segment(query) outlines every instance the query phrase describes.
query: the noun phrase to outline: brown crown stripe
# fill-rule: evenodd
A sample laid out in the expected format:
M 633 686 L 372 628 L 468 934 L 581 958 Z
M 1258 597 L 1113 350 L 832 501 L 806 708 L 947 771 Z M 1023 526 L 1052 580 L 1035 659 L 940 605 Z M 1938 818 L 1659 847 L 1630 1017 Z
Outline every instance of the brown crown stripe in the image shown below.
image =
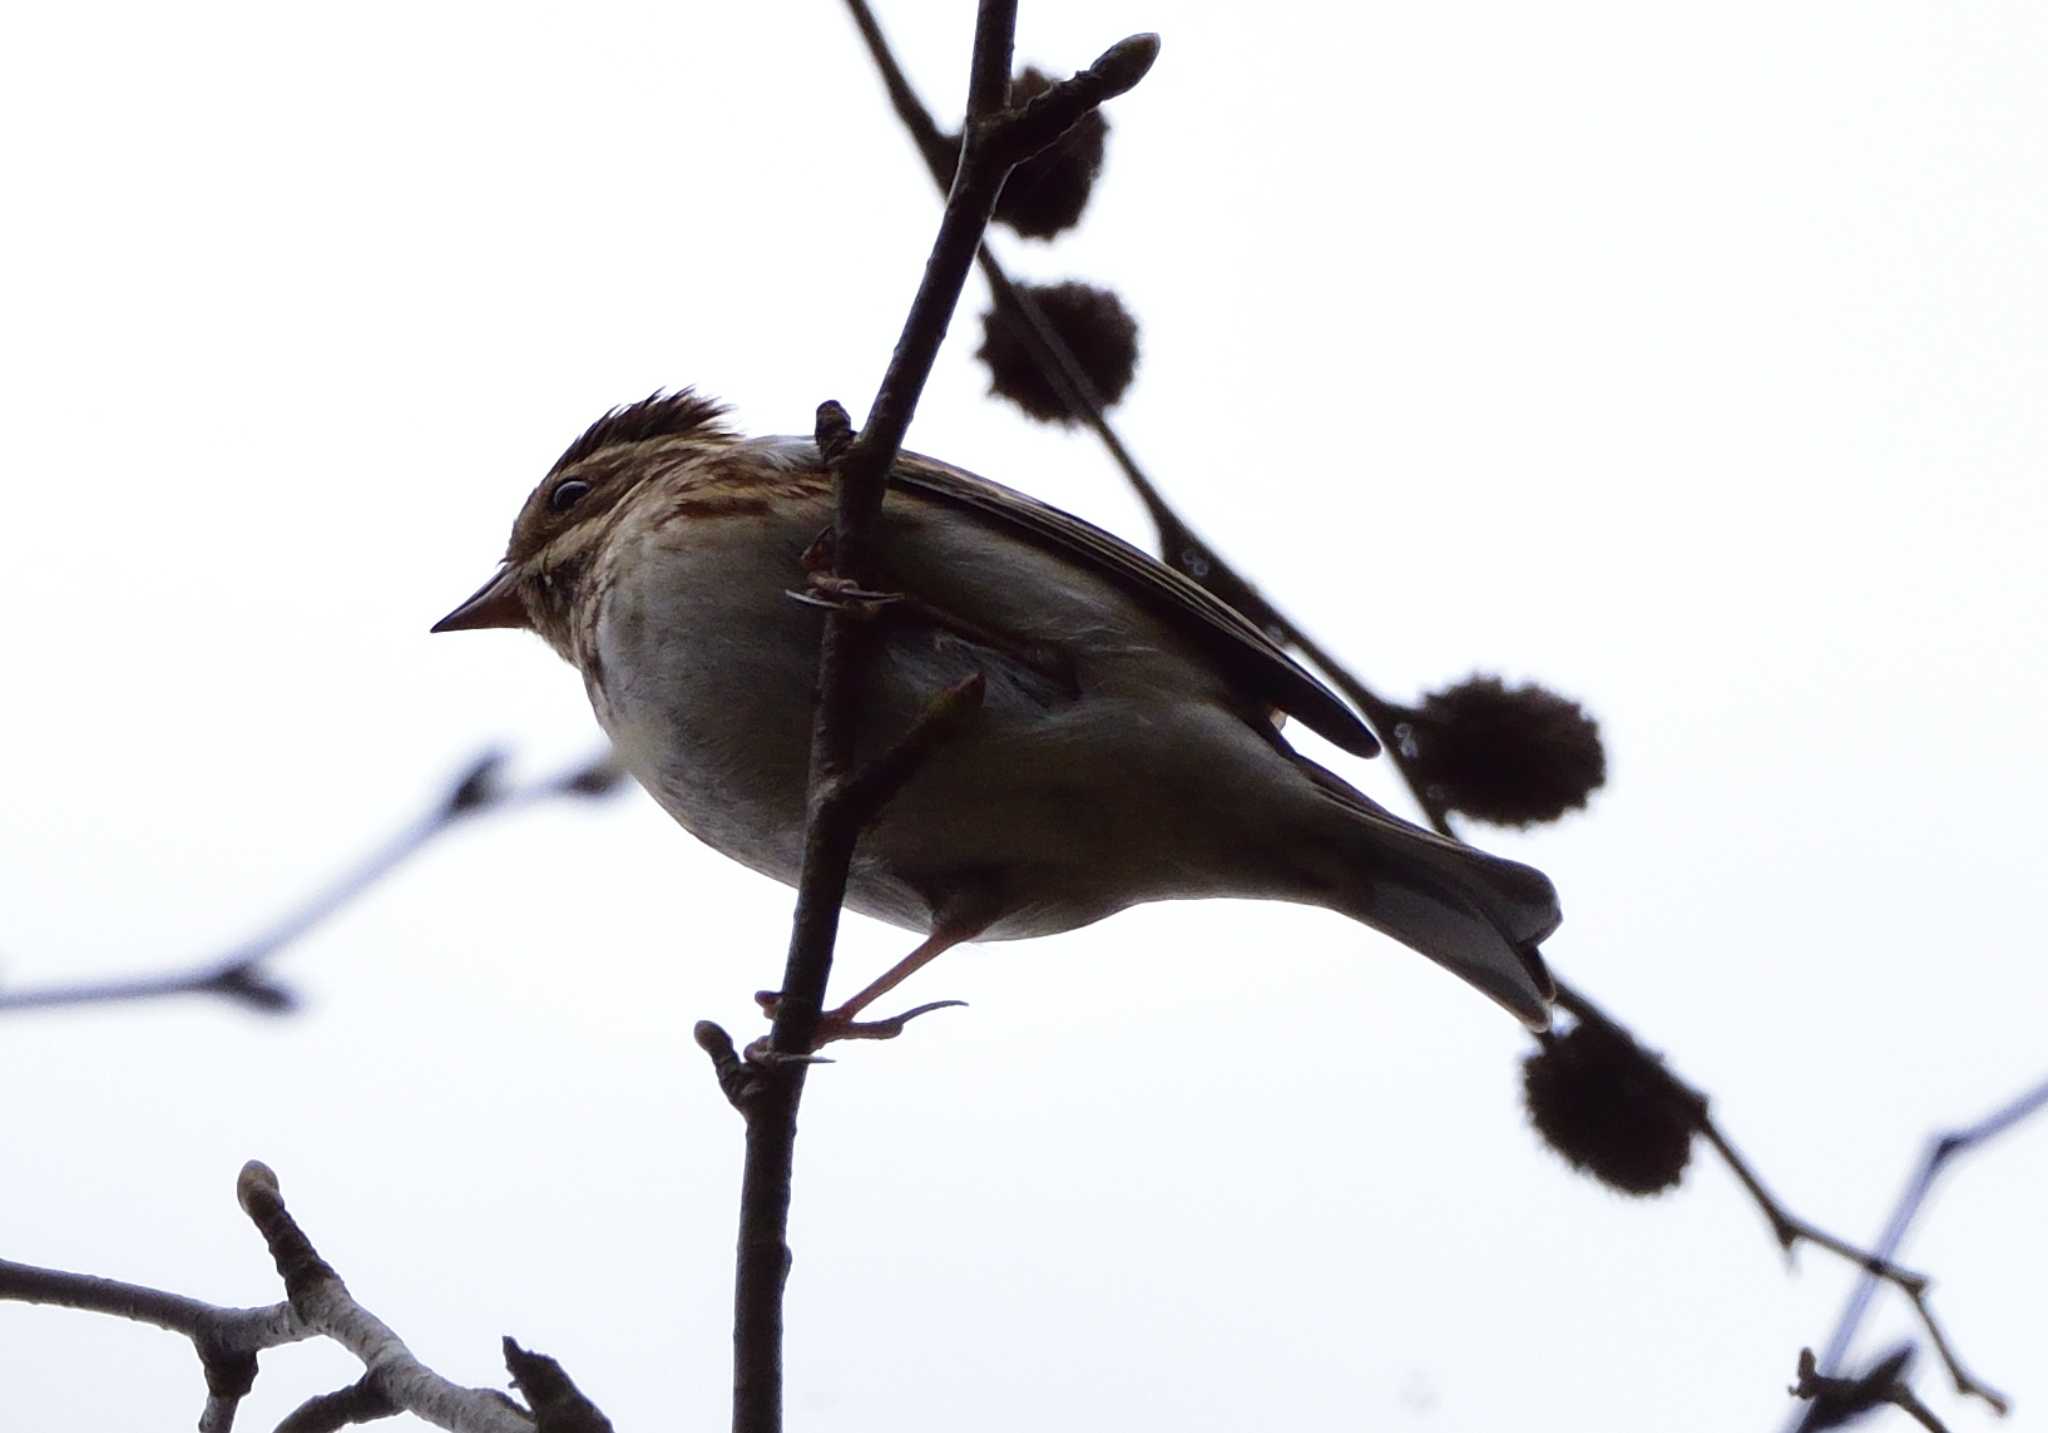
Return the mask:
M 717 400 L 685 388 L 667 396 L 658 391 L 642 401 L 611 410 L 593 424 L 566 449 L 549 471 L 552 476 L 607 448 L 661 438 L 698 434 L 722 437 L 734 436 L 716 421 L 728 410 Z

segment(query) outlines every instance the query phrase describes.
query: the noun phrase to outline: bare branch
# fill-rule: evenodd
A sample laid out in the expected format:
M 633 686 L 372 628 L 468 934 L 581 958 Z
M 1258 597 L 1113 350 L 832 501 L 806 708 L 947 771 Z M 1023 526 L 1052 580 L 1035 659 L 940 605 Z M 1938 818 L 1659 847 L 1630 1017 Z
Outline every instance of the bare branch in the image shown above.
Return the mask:
M 0 1300 L 52 1305 L 109 1315 L 177 1333 L 189 1338 L 200 1358 L 209 1396 L 199 1422 L 201 1433 L 229 1433 L 239 1401 L 250 1390 L 256 1373 L 257 1351 L 317 1337 L 320 1331 L 303 1322 L 287 1303 L 247 1308 L 223 1307 L 165 1291 L 111 1279 L 0 1260 Z
M 786 966 L 764 1059 L 747 1061 L 758 1086 L 736 1075 L 729 1037 L 707 1022 L 696 1027 L 727 1095 L 746 1117 L 735 1313 L 734 1427 L 742 1433 L 777 1433 L 781 1426 L 782 1305 L 790 1258 L 786 1239 L 797 1110 L 823 1004 L 852 853 L 862 825 L 981 698 L 978 686 L 949 692 L 900 746 L 865 772 L 854 772 L 858 685 L 873 636 L 859 616 L 835 609 L 826 615 L 813 724 L 805 848 Z M 1093 67 L 1016 112 L 1008 104 L 1017 0 L 980 0 L 960 158 L 924 275 L 861 432 L 848 443 L 850 422 L 836 404 L 821 405 L 815 429 L 819 448 L 835 475 L 835 516 L 829 544 L 832 578 L 855 589 L 867 586 L 886 484 L 1006 178 L 1015 164 L 1055 139 L 1097 103 L 1138 83 L 1157 51 L 1157 39 L 1138 37 L 1113 48 Z
M 897 743 L 842 781 L 821 791 L 818 799 L 843 807 L 842 819 L 864 826 L 873 821 L 937 746 L 960 732 L 981 706 L 985 691 L 985 677 L 978 671 L 942 692 Z
M 342 1428 L 395 1416 L 403 1411 L 383 1390 L 373 1375 L 366 1375 L 343 1389 L 308 1399 L 278 1424 L 275 1433 L 335 1433 Z
M 158 974 L 0 992 L 0 1011 L 131 1001 L 195 994 L 223 997 L 261 1014 L 286 1014 L 298 1009 L 298 995 L 266 973 L 265 962 L 361 897 L 448 829 L 476 815 L 515 810 L 558 797 L 601 797 L 618 788 L 622 776 L 608 755 L 580 761 L 558 772 L 520 786 L 504 786 L 497 778 L 506 757 L 493 750 L 475 757 L 429 811 L 411 821 L 292 912 L 221 954 Z
M 533 1409 L 538 1433 L 612 1433 L 612 1422 L 580 1391 L 554 1358 L 524 1349 L 508 1336 L 502 1341 L 505 1362 L 514 1384 Z
M 1876 1377 L 1836 1378 L 1818 1374 L 1813 1350 L 1802 1348 L 1797 1365 L 1797 1382 L 1787 1390 L 1793 1397 L 1832 1404 L 1831 1417 L 1838 1422 L 1881 1403 L 1890 1403 L 1906 1411 L 1931 1433 L 1947 1433 L 1945 1426 L 1913 1393 L 1909 1386 L 1898 1376 L 1895 1360 L 1880 1366 Z
M 696 1023 L 693 1033 L 695 1041 L 711 1059 L 715 1076 L 723 1093 L 736 1110 L 746 1115 L 753 1102 L 761 1098 L 769 1087 L 769 1079 L 757 1061 L 741 1058 L 729 1033 L 715 1022 L 704 1020 Z
M 1003 109 L 986 122 L 989 143 L 997 158 L 1013 169 L 1060 141 L 1074 126 L 1108 100 L 1127 92 L 1145 78 L 1161 49 L 1157 35 L 1145 34 L 1126 38 L 1108 49 L 1089 67 L 1039 93 L 1015 110 Z M 1000 80 L 1005 105 L 1010 83 L 1007 59 Z
M 284 1204 L 276 1177 L 268 1167 L 253 1160 L 244 1166 L 237 1182 L 237 1200 L 265 1240 L 294 1312 L 306 1326 L 342 1345 L 365 1365 L 370 1379 L 388 1402 L 438 1427 L 477 1433 L 534 1433 L 533 1419 L 497 1390 L 466 1388 L 450 1382 L 420 1362 L 397 1334 L 355 1299 L 334 1269 L 323 1260 Z
M 200 1356 L 209 1394 L 199 1423 L 200 1433 L 230 1433 L 239 1402 L 252 1388 L 260 1350 L 323 1336 L 344 1346 L 366 1366 L 363 1378 L 346 1389 L 308 1399 L 279 1426 L 287 1433 L 320 1433 L 406 1411 L 436 1426 L 473 1433 L 609 1433 L 610 1424 L 577 1390 L 555 1362 L 505 1341 L 506 1363 L 517 1385 L 534 1399 L 539 1419 L 498 1390 L 461 1388 L 421 1364 L 392 1330 L 355 1300 L 335 1270 L 323 1260 L 285 1206 L 274 1173 L 253 1160 L 243 1167 L 236 1184 L 237 1200 L 264 1238 L 287 1291 L 287 1302 L 258 1308 L 225 1308 L 141 1285 L 0 1261 L 0 1300 L 50 1304 L 107 1314 L 184 1334 Z
M 1790 1257 L 1801 1242 L 1813 1244 L 1861 1268 L 1868 1283 L 1883 1281 L 1897 1287 L 1909 1301 L 1960 1391 L 1983 1399 L 2002 1414 L 2008 1408 L 2004 1396 L 1966 1372 L 1933 1311 L 1929 1300 L 1930 1278 L 1893 1262 L 1900 1241 L 1887 1238 L 1880 1252 L 1867 1251 L 1824 1230 L 1789 1210 L 1762 1182 L 1754 1169 L 1712 1118 L 1707 1096 L 1675 1075 L 1662 1061 L 1646 1056 L 1632 1069 L 1636 1078 L 1656 1082 L 1693 1130 L 1718 1153 L 1764 1216 L 1779 1247 Z M 1640 1049 L 1633 1036 L 1579 991 L 1558 981 L 1556 1002 L 1579 1020 L 1603 1029 L 1614 1037 Z M 1843 1350 L 1830 1353 L 1830 1367 L 1847 1351 L 1843 1339 Z
M 2022 1091 L 1971 1126 L 1930 1138 L 1922 1159 L 1894 1207 L 1878 1246 L 1880 1256 L 1889 1259 L 1902 1245 L 1941 1173 L 1955 1157 L 1984 1146 L 2048 1107 L 2048 1080 Z M 2009 1399 L 1968 1372 L 1926 1306 L 1924 1287 L 1920 1293 L 1909 1293 L 1959 1393 L 1982 1398 L 2001 1414 L 2009 1410 Z M 1853 1289 L 1818 1365 L 1822 1369 L 1839 1368 L 1856 1336 L 1882 1275 L 1866 1267 L 1865 1275 Z

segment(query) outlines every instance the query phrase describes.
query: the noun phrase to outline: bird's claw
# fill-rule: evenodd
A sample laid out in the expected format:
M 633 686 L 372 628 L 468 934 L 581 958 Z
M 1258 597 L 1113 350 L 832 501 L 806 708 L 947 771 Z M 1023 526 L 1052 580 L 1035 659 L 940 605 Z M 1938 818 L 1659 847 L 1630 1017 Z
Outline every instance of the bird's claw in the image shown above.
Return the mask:
M 955 998 L 926 1003 L 891 1017 L 868 1021 L 835 1018 L 829 1014 L 821 1019 L 818 1046 L 840 1039 L 885 1040 L 898 1037 L 910 1021 L 940 1009 L 966 1006 L 967 1002 Z
M 812 1043 L 813 1051 L 840 1040 L 888 1040 L 900 1036 L 911 1021 L 940 1009 L 967 1006 L 968 1002 L 956 998 L 925 1003 L 890 1017 L 868 1020 L 855 1019 L 855 1013 L 832 1011 L 821 1014 Z M 780 992 L 763 991 L 755 993 L 756 1002 L 772 1020 L 780 1005 Z M 782 1056 L 782 1059 L 818 1058 Z M 764 1045 L 765 1041 L 757 1041 L 754 1045 Z M 749 1046 L 750 1057 L 755 1046 Z
M 770 1035 L 763 1035 L 748 1044 L 741 1055 L 748 1064 L 775 1069 L 836 1063 L 832 1058 L 812 1053 L 798 1054 L 778 1051 L 772 1048 Z
M 786 590 L 785 595 L 800 603 L 842 613 L 860 619 L 874 619 L 887 609 L 906 600 L 902 594 L 864 589 L 851 580 L 827 572 L 813 571 L 807 574 L 807 588 L 803 590 Z

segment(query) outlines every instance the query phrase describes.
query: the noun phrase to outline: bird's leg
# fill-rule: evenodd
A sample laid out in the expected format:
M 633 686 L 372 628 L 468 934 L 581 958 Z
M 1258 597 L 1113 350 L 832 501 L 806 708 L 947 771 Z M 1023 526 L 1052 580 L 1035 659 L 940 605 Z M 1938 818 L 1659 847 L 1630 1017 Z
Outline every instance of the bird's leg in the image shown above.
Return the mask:
M 901 960 L 834 1010 L 821 1013 L 812 1050 L 842 1039 L 894 1039 L 911 1020 L 938 1009 L 964 1005 L 966 1001 L 948 1000 L 927 1003 L 889 1018 L 863 1021 L 857 1018 L 862 1011 L 947 950 L 980 934 L 991 921 L 981 916 L 971 920 L 941 920 L 926 939 Z M 781 998 L 779 992 L 763 991 L 755 999 L 772 1018 Z

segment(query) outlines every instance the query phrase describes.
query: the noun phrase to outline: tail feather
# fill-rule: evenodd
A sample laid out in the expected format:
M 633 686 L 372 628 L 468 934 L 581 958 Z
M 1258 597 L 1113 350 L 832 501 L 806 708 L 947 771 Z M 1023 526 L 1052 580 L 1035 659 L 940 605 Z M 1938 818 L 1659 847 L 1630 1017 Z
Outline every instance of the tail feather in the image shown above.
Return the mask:
M 1508 1009 L 1533 1030 L 1548 1029 L 1554 986 L 1536 948 L 1562 921 L 1556 890 L 1546 876 L 1530 867 L 1482 852 L 1397 818 L 1332 774 L 1304 761 L 1313 781 L 1344 814 L 1345 867 L 1352 875 L 1342 897 L 1345 912 L 1438 962 Z
M 1539 872 L 1469 850 L 1459 852 L 1467 868 L 1457 870 L 1445 853 L 1424 847 L 1417 838 L 1424 833 L 1371 827 L 1370 858 L 1362 888 L 1353 897 L 1349 913 L 1443 965 L 1509 1010 L 1533 1030 L 1547 1029 L 1553 986 L 1528 931 L 1549 932 L 1557 923 L 1555 895 L 1535 899 L 1534 882 L 1551 889 Z M 1512 885 L 1513 895 L 1504 895 L 1499 888 Z

